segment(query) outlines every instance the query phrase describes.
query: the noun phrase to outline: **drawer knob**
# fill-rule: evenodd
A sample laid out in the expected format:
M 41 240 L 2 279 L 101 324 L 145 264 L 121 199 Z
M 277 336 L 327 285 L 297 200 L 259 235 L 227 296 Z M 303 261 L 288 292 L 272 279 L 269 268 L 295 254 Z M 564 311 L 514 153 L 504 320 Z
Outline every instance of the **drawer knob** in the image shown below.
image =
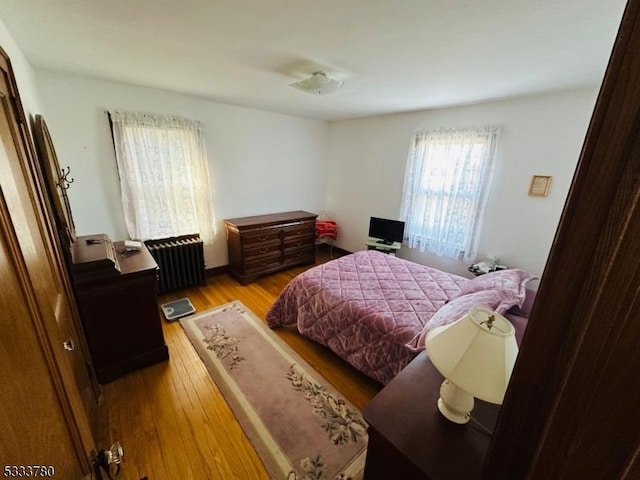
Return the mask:
M 260 241 L 265 241 L 267 238 L 267 236 L 265 235 L 261 236 L 259 236 L 258 239 Z

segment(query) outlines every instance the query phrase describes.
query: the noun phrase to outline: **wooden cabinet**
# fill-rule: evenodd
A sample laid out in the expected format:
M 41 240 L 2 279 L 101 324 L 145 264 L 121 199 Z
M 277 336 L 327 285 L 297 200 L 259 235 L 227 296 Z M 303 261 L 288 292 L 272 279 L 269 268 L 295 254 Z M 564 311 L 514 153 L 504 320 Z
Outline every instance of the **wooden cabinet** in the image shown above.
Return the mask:
M 292 211 L 283 213 L 228 219 L 224 220 L 227 236 L 230 274 L 243 284 L 250 283 L 262 275 L 301 264 L 311 264 L 315 262 L 315 220 L 318 215 L 303 211 Z
M 77 237 L 72 250 L 73 256 L 72 275 L 85 333 L 98 379 L 102 383 L 107 383 L 127 373 L 169 359 L 169 354 L 164 339 L 157 300 L 158 267 L 143 243 L 141 251 L 122 254 L 123 248 L 122 242 L 111 243 L 108 237 L 104 235 Z
M 422 352 L 397 376 L 376 395 L 362 412 L 369 425 L 369 441 L 364 476 L 365 480 L 385 480 L 391 478 L 405 478 L 429 480 L 471 480 L 479 478 L 481 470 L 491 437 L 472 423 L 461 425 L 450 422 L 439 411 L 436 404 L 443 378 L 428 359 L 426 353 Z M 500 407 L 476 399 L 472 415 L 484 426 L 492 430 Z

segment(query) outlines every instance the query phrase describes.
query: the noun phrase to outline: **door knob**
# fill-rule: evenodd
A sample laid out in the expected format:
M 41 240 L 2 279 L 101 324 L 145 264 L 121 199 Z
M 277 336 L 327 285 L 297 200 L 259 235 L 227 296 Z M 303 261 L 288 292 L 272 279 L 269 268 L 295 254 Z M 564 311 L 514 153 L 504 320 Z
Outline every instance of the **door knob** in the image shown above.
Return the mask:
M 69 351 L 73 351 L 75 348 L 75 346 L 72 340 L 68 340 L 63 342 L 63 346 L 65 350 Z
M 119 441 L 116 441 L 109 449 L 100 451 L 93 460 L 95 465 L 102 468 L 107 474 L 109 479 L 114 479 L 119 477 L 122 458 L 124 454 L 124 450 Z

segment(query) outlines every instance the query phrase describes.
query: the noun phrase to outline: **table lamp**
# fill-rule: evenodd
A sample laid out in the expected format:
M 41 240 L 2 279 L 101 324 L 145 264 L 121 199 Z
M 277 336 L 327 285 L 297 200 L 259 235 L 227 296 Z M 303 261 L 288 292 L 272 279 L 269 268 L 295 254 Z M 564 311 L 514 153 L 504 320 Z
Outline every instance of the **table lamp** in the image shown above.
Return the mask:
M 460 424 L 466 424 L 470 419 L 475 397 L 490 403 L 498 404 L 502 403 L 518 352 L 514 326 L 501 315 L 486 308 L 474 307 L 464 316 L 452 324 L 434 329 L 426 337 L 426 349 L 431 362 L 445 378 L 440 390 L 440 397 L 437 404 L 440 412 L 450 421 Z

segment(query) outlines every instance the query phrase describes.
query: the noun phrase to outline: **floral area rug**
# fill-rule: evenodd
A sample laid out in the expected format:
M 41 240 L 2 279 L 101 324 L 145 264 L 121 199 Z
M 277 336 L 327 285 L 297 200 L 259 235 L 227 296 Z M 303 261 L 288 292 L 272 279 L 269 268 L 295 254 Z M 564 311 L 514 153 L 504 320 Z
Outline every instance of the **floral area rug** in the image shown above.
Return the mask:
M 292 480 L 333 479 L 362 479 L 367 443 L 366 424 L 358 410 L 345 400 L 319 375 L 238 300 L 199 314 L 180 319 L 182 326 L 263 462 L 272 479 Z

